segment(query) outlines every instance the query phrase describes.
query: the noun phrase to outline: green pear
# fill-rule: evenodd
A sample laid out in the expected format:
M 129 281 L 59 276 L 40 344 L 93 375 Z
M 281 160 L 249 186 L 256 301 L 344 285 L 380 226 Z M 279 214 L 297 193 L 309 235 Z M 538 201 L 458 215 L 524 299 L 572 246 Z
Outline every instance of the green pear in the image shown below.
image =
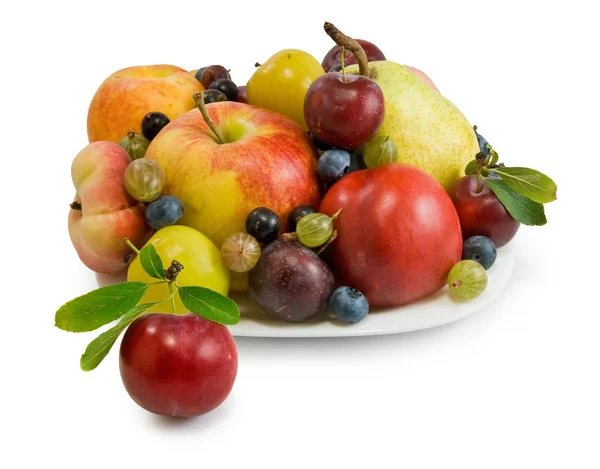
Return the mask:
M 464 169 L 468 162 L 474 159 L 479 150 L 477 139 L 472 126 L 458 109 L 448 100 L 439 94 L 409 71 L 405 66 L 389 61 L 368 62 L 369 75 L 382 89 L 385 101 L 385 116 L 378 135 L 390 137 L 398 147 L 401 162 L 413 164 L 428 172 L 447 190 L 464 175 Z M 346 72 L 358 74 L 358 64 L 346 67 Z

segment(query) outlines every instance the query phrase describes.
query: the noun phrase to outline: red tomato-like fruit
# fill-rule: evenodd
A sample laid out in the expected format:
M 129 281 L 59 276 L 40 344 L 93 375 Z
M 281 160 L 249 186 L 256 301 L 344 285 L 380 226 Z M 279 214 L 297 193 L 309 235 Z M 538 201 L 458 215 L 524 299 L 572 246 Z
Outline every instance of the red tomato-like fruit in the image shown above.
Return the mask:
M 180 417 L 192 417 L 207 413 L 220 405 L 229 395 L 236 377 L 238 364 L 237 348 L 228 328 L 190 313 L 182 315 L 155 313 L 138 318 L 127 329 L 120 347 L 120 370 L 123 384 L 133 400 L 146 410 L 158 414 Z
M 342 209 L 334 224 L 339 236 L 325 251 L 326 257 L 332 268 L 338 284 L 353 287 L 361 291 L 372 306 L 397 306 L 411 303 L 435 293 L 446 284 L 447 276 L 453 265 L 460 261 L 462 252 L 462 238 L 459 220 L 451 200 L 440 184 L 429 174 L 412 165 L 391 163 L 372 169 L 350 173 L 334 184 L 323 199 L 319 211 L 330 216 Z

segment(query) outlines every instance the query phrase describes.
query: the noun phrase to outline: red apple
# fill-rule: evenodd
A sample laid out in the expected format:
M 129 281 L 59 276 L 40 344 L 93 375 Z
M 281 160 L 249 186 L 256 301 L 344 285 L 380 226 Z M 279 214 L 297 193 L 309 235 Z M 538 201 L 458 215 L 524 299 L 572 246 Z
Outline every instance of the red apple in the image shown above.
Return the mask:
M 332 186 L 322 201 L 319 211 L 330 216 L 342 209 L 334 224 L 338 232 L 338 237 L 325 251 L 326 257 L 332 268 L 338 284 L 356 288 L 364 294 L 372 306 L 395 306 L 408 304 L 433 294 L 444 286 L 450 269 L 462 258 L 462 239 L 459 219 L 450 198 L 439 183 L 427 173 L 412 165 L 391 163 L 369 170 L 362 170 L 348 174 Z
M 486 182 L 482 179 L 480 188 L 478 188 L 477 175 L 471 175 L 462 178 L 454 184 L 449 193 L 457 211 L 460 220 L 463 237 L 465 240 L 473 236 L 479 235 L 489 237 L 497 248 L 507 244 L 516 234 L 520 226 L 519 222 L 513 218 L 499 200 Z
M 355 40 L 359 43 L 366 53 L 368 61 L 375 61 L 386 60 L 385 56 L 381 50 L 371 42 L 360 39 Z M 341 64 L 341 46 L 336 45 L 330 49 L 330 50 L 323 59 L 322 64 L 323 67 L 326 72 L 336 65 Z M 352 52 L 345 48 L 344 61 L 344 65 L 356 64 L 357 62 L 356 58 Z
M 228 328 L 190 313 L 183 315 L 155 313 L 140 317 L 129 326 L 123 338 L 120 349 L 120 371 L 123 383 L 130 396 L 143 408 L 153 413 L 179 417 L 192 417 L 207 413 L 220 405 L 229 396 L 237 374 L 238 360 L 236 345 Z
M 236 102 L 219 102 L 206 105 L 207 112 L 224 143 L 219 142 L 197 109 L 188 112 L 166 126 L 151 143 L 144 157 L 157 161 L 164 169 L 166 181 L 165 193 L 178 197 L 185 207 L 183 216 L 178 223 L 192 227 L 207 236 L 220 248 L 224 240 L 233 233 L 245 231 L 245 221 L 248 214 L 257 207 L 267 207 L 277 213 L 283 224 L 297 205 L 318 206 L 320 197 L 316 174 L 316 150 L 301 127 L 289 118 L 275 112 Z

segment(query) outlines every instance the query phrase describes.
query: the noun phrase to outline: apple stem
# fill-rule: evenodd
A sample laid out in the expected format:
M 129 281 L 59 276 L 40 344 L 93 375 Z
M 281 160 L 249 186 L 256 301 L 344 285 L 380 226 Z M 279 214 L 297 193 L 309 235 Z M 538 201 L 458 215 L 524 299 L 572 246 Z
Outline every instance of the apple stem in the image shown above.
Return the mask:
M 341 48 L 341 57 L 340 55 L 341 61 L 341 69 L 342 77 L 344 82 L 347 82 L 346 74 L 345 69 L 344 57 L 345 53 L 345 48 L 343 45 Z
M 194 93 L 193 98 L 195 102 L 197 107 L 200 111 L 204 120 L 209 127 L 213 133 L 218 143 L 221 144 L 225 143 L 225 140 L 217 127 L 212 120 L 208 114 L 206 105 L 204 102 L 204 95 L 202 91 L 200 92 Z
M 344 34 L 336 27 L 331 23 L 325 21 L 324 28 L 325 32 L 340 46 L 352 52 L 356 57 L 359 67 L 360 74 L 366 77 L 369 77 L 368 59 L 363 47 L 355 40 Z
M 82 206 L 81 202 L 77 201 L 75 201 L 70 204 L 70 208 L 74 210 L 82 211 Z

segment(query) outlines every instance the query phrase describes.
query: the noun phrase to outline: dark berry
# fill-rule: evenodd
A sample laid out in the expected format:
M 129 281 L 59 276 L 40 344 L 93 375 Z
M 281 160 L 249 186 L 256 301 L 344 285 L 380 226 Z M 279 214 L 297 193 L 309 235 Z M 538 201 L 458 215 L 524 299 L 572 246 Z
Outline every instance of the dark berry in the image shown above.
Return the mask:
M 159 197 L 156 201 L 149 204 L 146 208 L 145 216 L 148 224 L 153 228 L 157 230 L 167 226 L 175 224 L 182 216 L 184 208 L 182 202 L 177 197 L 169 195 Z
M 308 134 L 311 139 L 316 147 L 320 150 L 322 151 L 326 151 L 332 148 L 331 146 L 322 142 L 314 137 L 310 131 L 309 130 Z
M 201 67 L 203 68 L 199 68 L 195 74 L 195 77 L 200 83 L 202 75 L 204 71 L 205 71 L 207 67 Z
M 345 150 L 335 149 L 330 149 L 324 153 L 319 159 L 318 164 L 318 175 L 320 180 L 327 185 L 331 185 L 349 172 L 351 162 L 351 158 L 349 152 Z
M 208 89 L 203 92 L 204 99 L 204 103 L 207 104 L 215 102 L 227 101 L 227 96 L 222 92 L 218 90 L 212 89 Z
M 463 244 L 462 260 L 466 260 L 469 259 L 478 262 L 487 271 L 495 262 L 497 255 L 497 250 L 493 242 L 487 237 L 478 235 L 468 238 Z
M 368 169 L 365 163 L 362 151 L 358 150 L 355 150 L 350 152 L 351 161 L 348 173 L 354 172 L 359 170 Z
M 168 117 L 164 113 L 160 112 L 151 112 L 146 114 L 142 120 L 141 127 L 142 133 L 149 141 L 153 140 L 156 136 L 170 121 Z
M 315 213 L 315 209 L 313 207 L 306 205 L 302 205 L 293 209 L 289 216 L 288 220 L 289 230 L 290 232 L 294 232 L 296 230 L 296 226 L 299 220 L 303 217 L 311 213 Z
M 227 69 L 220 65 L 212 65 L 205 68 L 200 79 L 201 84 L 203 85 L 205 89 L 208 89 L 211 84 L 216 80 L 221 78 L 225 78 L 229 79 L 231 78 Z
M 330 298 L 330 306 L 332 314 L 341 321 L 349 323 L 357 323 L 366 317 L 369 311 L 369 304 L 367 299 L 359 290 L 345 286 L 335 289 Z
M 209 87 L 209 89 L 215 89 L 220 91 L 225 94 L 229 101 L 236 101 L 238 96 L 238 88 L 236 84 L 232 80 L 225 78 L 221 78 L 214 81 Z
M 268 243 L 274 241 L 278 236 L 280 229 L 280 220 L 277 214 L 268 208 L 260 207 L 251 211 L 246 220 L 246 229 L 247 233 L 254 237 L 259 243 Z

